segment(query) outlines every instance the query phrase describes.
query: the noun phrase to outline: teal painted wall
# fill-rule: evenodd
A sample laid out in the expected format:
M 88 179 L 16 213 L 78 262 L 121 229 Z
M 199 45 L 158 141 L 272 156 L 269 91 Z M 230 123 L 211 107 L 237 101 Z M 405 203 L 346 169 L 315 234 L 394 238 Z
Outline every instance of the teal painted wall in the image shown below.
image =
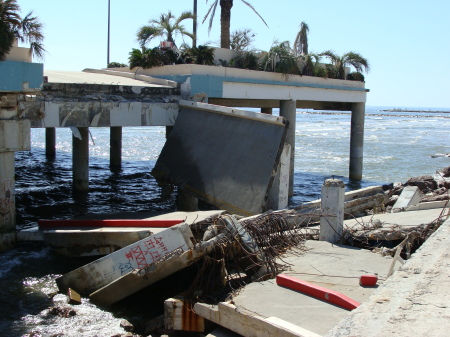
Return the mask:
M 190 76 L 191 92 L 192 94 L 199 93 L 205 93 L 209 97 L 223 97 L 223 82 L 233 82 L 255 84 L 276 85 L 298 87 L 304 87 L 326 89 L 330 89 L 352 91 L 370 91 L 365 88 L 335 86 L 331 85 L 314 84 L 290 82 L 285 82 L 264 80 L 240 78 L 235 78 L 219 76 L 199 75 L 169 75 L 165 76 L 153 76 L 155 77 L 162 78 L 180 83 L 184 83 Z
M 42 86 L 43 80 L 43 64 L 39 63 L 34 63 L 11 61 L 0 61 L 0 92 L 10 92 L 12 91 L 23 92 L 23 82 L 29 82 L 29 89 L 39 90 Z

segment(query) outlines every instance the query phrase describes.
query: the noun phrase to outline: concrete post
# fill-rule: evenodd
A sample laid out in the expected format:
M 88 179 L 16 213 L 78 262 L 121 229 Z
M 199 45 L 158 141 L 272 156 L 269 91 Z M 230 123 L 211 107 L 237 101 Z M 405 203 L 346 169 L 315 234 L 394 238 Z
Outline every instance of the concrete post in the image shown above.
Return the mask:
M 272 108 L 261 108 L 261 113 L 272 115 Z
M 319 240 L 334 243 L 338 242 L 342 236 L 344 215 L 344 207 L 345 187 L 343 181 L 336 179 L 327 179 L 322 186 L 321 199 L 321 213 L 328 216 L 321 217 L 320 224 L 320 231 Z
M 120 171 L 121 167 L 122 157 L 122 127 L 110 127 L 110 170 L 113 171 Z
M 15 211 L 15 177 L 14 156 L 14 152 L 0 152 L 0 251 L 2 251 L 11 248 L 15 242 L 15 220 L 16 216 Z
M 349 176 L 350 180 L 362 180 L 363 162 L 363 154 L 364 132 L 365 107 L 365 103 L 353 103 L 352 106 L 351 129 L 350 140 L 350 151 L 349 172 Z
M 81 136 L 81 140 L 74 136 L 72 137 L 73 141 L 73 185 L 74 191 L 87 191 L 89 188 L 89 131 L 87 127 L 79 127 L 78 130 Z
M 280 116 L 284 117 L 289 121 L 289 125 L 285 142 L 291 146 L 290 174 L 289 179 L 289 196 L 293 196 L 294 176 L 295 150 L 295 140 L 296 118 L 296 101 L 292 100 L 287 101 L 280 101 Z
M 56 154 L 56 129 L 53 127 L 49 128 L 45 128 L 45 136 L 46 152 L 46 156 L 49 160 L 55 158 Z
M 190 212 L 199 210 L 198 209 L 198 198 L 195 197 L 183 190 L 183 189 L 179 188 L 178 191 L 177 210 L 180 211 Z
M 173 126 L 166 126 L 166 139 L 168 138 L 173 129 Z

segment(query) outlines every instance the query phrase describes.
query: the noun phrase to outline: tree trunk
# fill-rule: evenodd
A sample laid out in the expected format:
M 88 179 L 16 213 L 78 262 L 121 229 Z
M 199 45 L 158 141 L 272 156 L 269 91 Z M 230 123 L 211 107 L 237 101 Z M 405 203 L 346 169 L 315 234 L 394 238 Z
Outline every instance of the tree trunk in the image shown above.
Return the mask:
M 233 5 L 233 0 L 220 0 L 221 12 L 221 48 L 231 49 L 230 48 L 230 29 L 231 13 L 231 9 Z

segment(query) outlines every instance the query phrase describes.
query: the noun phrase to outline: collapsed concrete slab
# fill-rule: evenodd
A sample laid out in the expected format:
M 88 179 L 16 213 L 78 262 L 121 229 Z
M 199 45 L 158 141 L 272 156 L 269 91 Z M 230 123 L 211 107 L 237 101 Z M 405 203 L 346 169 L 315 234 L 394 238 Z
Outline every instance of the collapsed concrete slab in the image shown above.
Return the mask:
M 193 236 L 188 224 L 183 223 L 169 228 L 126 247 L 66 274 L 56 279 L 56 282 L 60 291 L 66 292 L 68 288 L 72 288 L 83 296 L 87 296 L 95 291 L 136 270 L 142 269 L 161 259 L 169 254 L 176 252 L 182 253 L 187 251 L 193 247 L 191 239 Z M 134 293 L 129 289 L 127 289 L 127 294 Z
M 287 127 L 287 123 L 284 118 L 196 102 L 180 101 L 180 111 L 173 129 L 169 136 L 154 168 L 151 173 L 162 183 L 177 185 L 185 191 L 211 204 L 236 214 L 247 215 L 262 213 L 268 209 L 270 191 L 283 150 Z

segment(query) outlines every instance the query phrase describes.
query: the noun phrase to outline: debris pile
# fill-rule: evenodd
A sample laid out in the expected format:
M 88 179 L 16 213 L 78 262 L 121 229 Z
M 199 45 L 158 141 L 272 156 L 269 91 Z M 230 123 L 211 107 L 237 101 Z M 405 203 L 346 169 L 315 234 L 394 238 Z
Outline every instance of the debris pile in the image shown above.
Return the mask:
M 383 188 L 385 189 L 388 200 L 385 205 L 387 211 L 390 211 L 404 189 L 408 186 L 417 186 L 422 194 L 421 202 L 445 201 L 449 200 L 450 195 L 449 191 L 450 185 L 450 166 L 439 170 L 433 176 L 429 175 L 409 178 L 405 183 L 395 183 L 388 185 L 384 185 Z

